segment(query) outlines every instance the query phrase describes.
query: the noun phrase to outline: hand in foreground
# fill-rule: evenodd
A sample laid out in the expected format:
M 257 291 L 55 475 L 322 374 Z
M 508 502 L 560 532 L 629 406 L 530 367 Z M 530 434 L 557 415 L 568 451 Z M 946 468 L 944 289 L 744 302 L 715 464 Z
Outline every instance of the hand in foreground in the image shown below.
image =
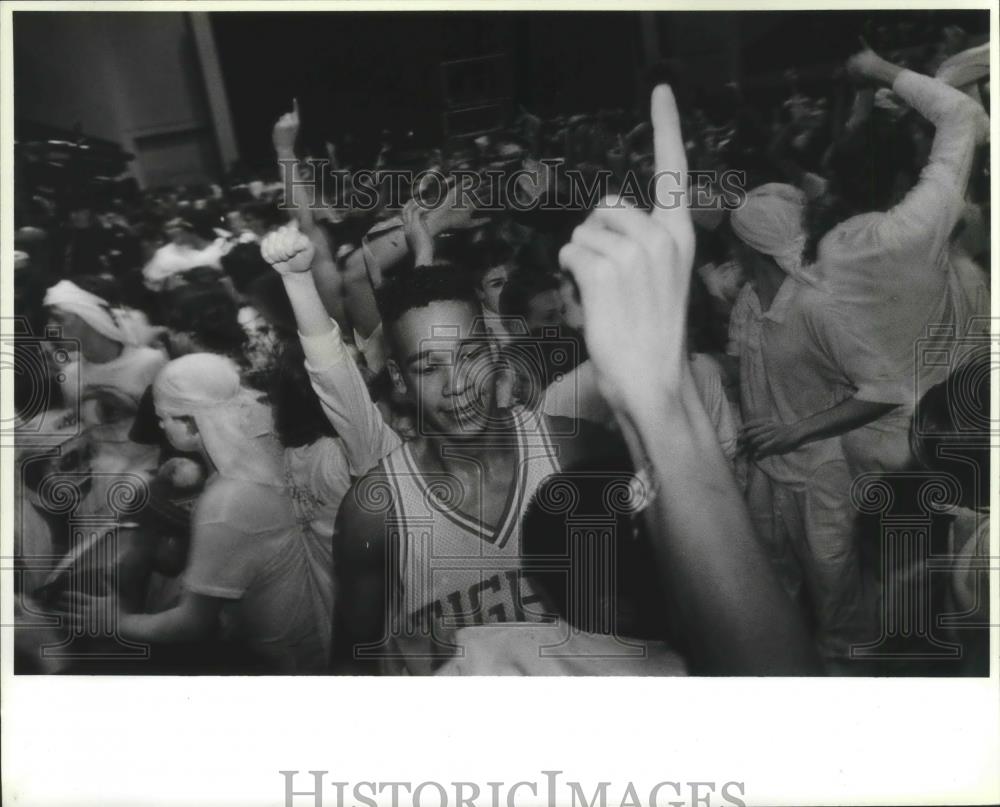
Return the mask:
M 597 370 L 601 389 L 612 405 L 628 410 L 663 411 L 668 398 L 678 401 L 688 360 L 685 345 L 687 300 L 694 253 L 694 234 L 686 194 L 687 164 L 675 99 L 668 85 L 656 87 L 652 96 L 655 163 L 654 207 L 650 214 L 623 205 L 620 199 L 610 198 L 574 231 L 571 241 L 560 251 L 560 264 L 573 275 L 578 287 L 584 312 L 584 332 L 588 350 Z
M 300 126 L 299 113 L 297 99 L 293 99 L 293 110 L 282 115 L 275 124 L 272 131 L 272 140 L 276 151 L 280 154 L 294 153 L 294 149 Z
M 754 459 L 761 459 L 770 456 L 786 454 L 800 447 L 801 441 L 794 426 L 785 425 L 769 419 L 757 419 L 746 422 L 741 429 L 740 442 L 744 453 Z
M 293 224 L 288 224 L 266 235 L 261 245 L 261 256 L 282 275 L 299 274 L 309 271 L 315 252 L 315 247 L 310 239 Z

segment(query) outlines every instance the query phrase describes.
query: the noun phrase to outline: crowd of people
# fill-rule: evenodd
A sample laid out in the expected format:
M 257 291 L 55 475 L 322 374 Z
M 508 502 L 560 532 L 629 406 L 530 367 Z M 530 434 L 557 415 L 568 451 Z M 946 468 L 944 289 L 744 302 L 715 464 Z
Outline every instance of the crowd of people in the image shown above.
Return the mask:
M 26 367 L 38 348 L 42 368 L 15 377 L 20 426 L 16 528 L 20 670 L 303 674 L 782 675 L 927 673 L 927 644 L 943 649 L 935 674 L 985 674 L 988 613 L 989 343 L 988 47 L 949 30 L 927 60 L 897 64 L 865 47 L 819 90 L 790 78 L 786 97 L 767 105 L 739 85 L 719 89 L 723 114 L 702 108 L 684 87 L 655 86 L 648 122 L 619 111 L 544 120 L 523 110 L 510 129 L 414 155 L 384 141 L 371 167 L 330 142 L 322 159 L 301 155 L 298 105 L 277 117 L 272 134 L 279 174 L 210 186 L 78 195 L 54 203 L 29 194 L 17 205 L 15 308 L 26 324 L 17 349 Z M 362 206 L 354 177 L 403 165 L 446 178 L 459 171 L 521 170 L 516 191 L 534 205 L 463 204 L 456 184 L 429 203 L 423 183 L 405 189 L 410 199 Z M 888 511 L 927 518 L 929 548 L 885 552 Z M 901 602 L 936 615 L 931 628 L 896 630 L 894 608 Z M 605 197 L 580 208 L 567 182 L 607 178 Z M 873 516 L 869 491 L 888 489 L 891 504 Z M 328 168 L 347 178 L 328 191 L 313 180 Z M 119 500 L 123 481 L 134 487 L 128 508 Z

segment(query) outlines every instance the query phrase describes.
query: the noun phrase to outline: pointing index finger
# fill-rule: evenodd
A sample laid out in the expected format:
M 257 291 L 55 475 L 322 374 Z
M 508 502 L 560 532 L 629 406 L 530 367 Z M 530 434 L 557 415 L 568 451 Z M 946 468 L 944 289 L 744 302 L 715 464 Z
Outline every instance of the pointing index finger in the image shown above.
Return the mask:
M 651 102 L 651 115 L 654 133 L 654 146 L 656 177 L 654 192 L 654 216 L 665 223 L 689 216 L 686 197 L 687 163 L 681 130 L 680 119 L 673 92 L 668 85 L 662 84 L 654 89 Z

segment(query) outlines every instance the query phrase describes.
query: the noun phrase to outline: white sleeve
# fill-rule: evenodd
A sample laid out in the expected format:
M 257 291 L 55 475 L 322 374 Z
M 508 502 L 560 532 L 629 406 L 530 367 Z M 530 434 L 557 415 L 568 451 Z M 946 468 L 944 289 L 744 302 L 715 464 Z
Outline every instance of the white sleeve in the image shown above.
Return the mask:
M 717 434 L 723 453 L 730 465 L 734 462 L 737 451 L 737 432 L 731 408 L 726 398 L 722 381 L 722 372 L 715 360 L 704 354 L 697 354 L 691 361 L 692 375 L 701 401 Z
M 355 330 L 354 334 L 355 344 L 363 357 L 368 368 L 375 374 L 379 373 L 385 365 L 386 357 L 382 322 L 367 338 L 363 337 Z
M 989 123 L 984 111 L 977 103 L 957 90 L 935 79 L 905 70 L 895 79 L 893 90 L 937 128 L 928 161 L 915 187 L 879 223 L 880 241 L 885 248 L 910 251 L 932 258 L 947 246 L 949 237 L 964 208 L 964 196 L 969 178 L 976 146 L 987 135 Z
M 305 365 L 313 387 L 331 424 L 337 432 L 346 450 L 351 475 L 359 476 L 371 469 L 385 456 L 401 444 L 401 439 L 383 420 L 355 363 L 343 343 L 338 326 L 332 322 L 332 329 L 328 333 L 316 336 L 300 336 L 305 356 Z

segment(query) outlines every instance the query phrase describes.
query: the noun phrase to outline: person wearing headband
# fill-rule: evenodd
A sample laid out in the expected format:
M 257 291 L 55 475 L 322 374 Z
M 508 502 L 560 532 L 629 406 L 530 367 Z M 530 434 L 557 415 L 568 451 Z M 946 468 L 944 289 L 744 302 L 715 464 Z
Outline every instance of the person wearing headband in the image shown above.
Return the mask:
M 789 185 L 770 183 L 754 189 L 730 216 L 735 252 L 749 279 L 734 306 L 730 334 L 731 349 L 739 359 L 740 399 L 743 420 L 742 447 L 749 459 L 747 491 L 751 515 L 790 593 L 797 596 L 804 587 L 815 612 L 820 652 L 829 659 L 847 658 L 851 643 L 865 640 L 869 617 L 853 529 L 854 516 L 850 499 L 851 479 L 838 435 L 892 411 L 906 393 L 890 380 L 891 374 L 865 344 L 853 338 L 854 329 L 838 315 L 812 267 L 803 265 L 805 193 Z M 855 384 L 863 376 L 886 378 L 882 384 Z
M 192 538 L 180 602 L 168 611 L 151 614 L 120 614 L 119 625 L 124 639 L 155 644 L 217 639 L 230 642 L 260 656 L 275 673 L 319 673 L 328 665 L 332 619 L 332 572 L 329 550 L 317 545 L 315 538 L 301 528 L 283 479 L 282 448 L 272 431 L 271 409 L 257 400 L 257 394 L 243 387 L 235 363 L 215 354 L 193 353 L 170 362 L 157 376 L 153 389 L 156 411 L 170 444 L 179 451 L 200 453 L 211 474 L 192 514 Z

